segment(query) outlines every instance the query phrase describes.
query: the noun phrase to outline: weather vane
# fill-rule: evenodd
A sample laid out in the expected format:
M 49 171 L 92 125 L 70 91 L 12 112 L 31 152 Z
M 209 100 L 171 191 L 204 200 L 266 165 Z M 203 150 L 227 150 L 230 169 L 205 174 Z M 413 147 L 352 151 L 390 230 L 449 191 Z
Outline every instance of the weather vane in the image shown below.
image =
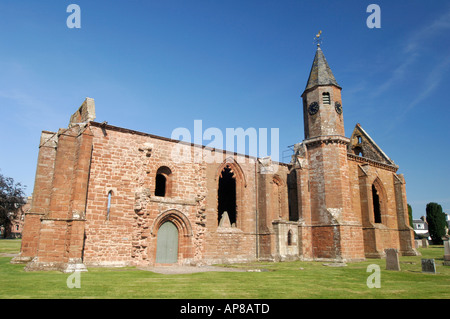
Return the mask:
M 322 42 L 322 39 L 320 38 L 322 31 L 320 30 L 317 35 L 316 35 L 314 39 L 314 42 L 319 48 Z

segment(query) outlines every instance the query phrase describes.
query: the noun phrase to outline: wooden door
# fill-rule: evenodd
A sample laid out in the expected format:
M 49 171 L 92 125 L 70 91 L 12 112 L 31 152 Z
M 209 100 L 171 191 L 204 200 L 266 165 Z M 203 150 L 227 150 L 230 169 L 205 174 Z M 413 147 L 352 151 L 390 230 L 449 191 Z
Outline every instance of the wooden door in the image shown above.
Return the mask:
M 167 221 L 159 228 L 157 236 L 157 244 L 156 263 L 161 263 L 165 264 L 170 263 L 176 263 L 178 258 L 178 230 L 176 226 L 171 222 Z

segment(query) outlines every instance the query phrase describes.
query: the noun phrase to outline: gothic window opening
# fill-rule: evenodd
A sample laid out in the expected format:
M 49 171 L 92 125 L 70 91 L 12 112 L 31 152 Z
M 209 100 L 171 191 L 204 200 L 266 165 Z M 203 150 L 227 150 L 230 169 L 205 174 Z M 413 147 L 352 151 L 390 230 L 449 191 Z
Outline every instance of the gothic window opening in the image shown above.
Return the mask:
M 106 220 L 110 220 L 111 204 L 112 195 L 112 191 L 110 191 L 108 192 L 107 207 Z
M 323 100 L 323 104 L 329 104 L 327 105 L 331 104 L 330 94 L 329 92 L 325 92 L 322 94 Z
M 376 223 L 381 223 L 381 208 L 379 195 L 375 186 L 376 185 L 372 185 L 372 193 L 373 203 L 374 221 Z
M 161 166 L 157 171 L 156 177 L 155 180 L 155 196 L 164 197 L 170 197 L 172 194 L 172 174 L 171 170 L 167 167 L 165 166 Z
M 234 173 L 231 168 L 227 166 L 222 171 L 220 175 L 219 181 L 218 194 L 218 224 L 221 221 L 223 213 L 227 212 L 231 225 L 236 225 L 237 214 L 236 213 L 236 179 Z

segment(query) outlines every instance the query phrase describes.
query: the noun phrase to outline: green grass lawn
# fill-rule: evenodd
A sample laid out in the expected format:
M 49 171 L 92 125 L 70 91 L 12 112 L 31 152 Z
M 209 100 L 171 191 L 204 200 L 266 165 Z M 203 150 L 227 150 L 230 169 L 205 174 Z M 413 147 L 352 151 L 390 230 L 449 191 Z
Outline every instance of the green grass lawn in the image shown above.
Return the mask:
M 450 298 L 450 266 L 443 266 L 443 245 L 420 250 L 423 256 L 411 257 L 401 257 L 401 271 L 385 271 L 385 260 L 371 260 L 355 263 L 350 263 L 345 267 L 325 267 L 322 262 L 303 262 L 299 261 L 278 263 L 262 262 L 247 264 L 229 265 L 233 267 L 268 270 L 260 272 L 213 272 L 173 275 L 164 275 L 132 268 L 92 268 L 80 274 L 80 288 L 68 288 L 67 280 L 70 275 L 57 272 L 24 272 L 24 265 L 10 264 L 11 257 L 0 257 L 0 298 L 71 298 L 126 298 L 229 299 L 287 299 L 310 298 L 367 299 L 376 298 L 399 299 L 439 299 Z M 381 288 L 368 288 L 366 282 L 369 274 L 366 267 L 371 264 L 378 264 L 381 270 Z M 18 252 L 20 248 L 20 240 L 0 240 L 0 254 Z M 436 258 L 437 274 L 425 274 L 421 272 L 421 258 Z

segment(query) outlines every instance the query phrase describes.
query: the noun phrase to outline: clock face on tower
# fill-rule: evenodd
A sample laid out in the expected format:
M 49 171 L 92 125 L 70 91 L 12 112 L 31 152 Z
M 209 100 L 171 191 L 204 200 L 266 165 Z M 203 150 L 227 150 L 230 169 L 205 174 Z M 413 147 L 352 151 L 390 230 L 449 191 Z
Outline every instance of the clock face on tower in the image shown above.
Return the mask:
M 308 111 L 310 115 L 313 115 L 317 113 L 319 109 L 319 104 L 316 102 L 312 102 L 309 106 Z
M 340 102 L 335 102 L 335 109 L 338 114 L 341 115 L 343 111 L 342 108 L 342 104 L 341 106 Z

